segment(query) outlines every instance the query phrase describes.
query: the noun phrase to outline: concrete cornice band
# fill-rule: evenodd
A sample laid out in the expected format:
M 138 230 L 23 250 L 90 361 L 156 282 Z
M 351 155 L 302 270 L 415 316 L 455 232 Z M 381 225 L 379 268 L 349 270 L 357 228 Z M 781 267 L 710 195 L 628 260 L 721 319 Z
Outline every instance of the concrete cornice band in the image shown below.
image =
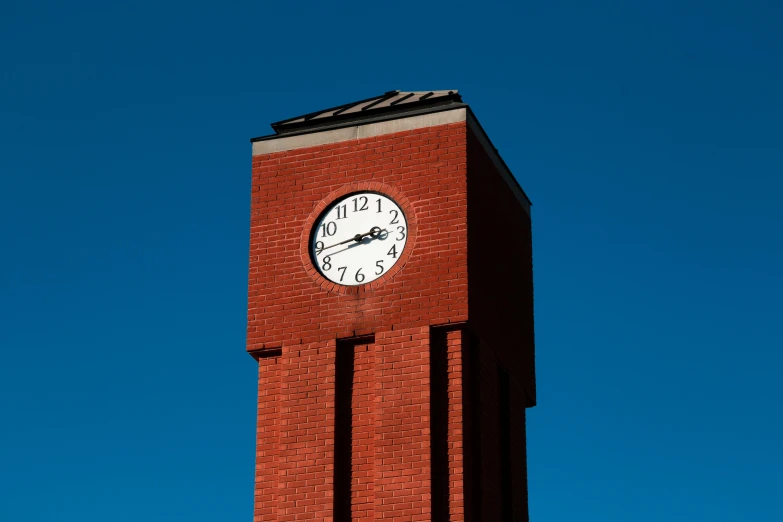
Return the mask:
M 280 137 L 251 143 L 253 156 L 360 139 L 411 130 L 466 121 L 469 126 L 526 212 L 530 215 L 530 202 L 475 118 L 465 107 L 455 109 L 361 125 L 352 126 L 298 135 Z

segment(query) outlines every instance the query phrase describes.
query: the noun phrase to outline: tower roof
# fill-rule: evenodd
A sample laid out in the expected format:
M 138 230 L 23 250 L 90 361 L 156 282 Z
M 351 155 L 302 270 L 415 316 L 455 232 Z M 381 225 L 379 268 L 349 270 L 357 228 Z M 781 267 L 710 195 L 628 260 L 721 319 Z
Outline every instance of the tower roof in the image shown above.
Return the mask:
M 460 96 L 457 90 L 421 91 L 406 92 L 394 90 L 375 97 L 349 103 L 276 122 L 271 125 L 277 135 L 292 133 L 310 132 L 314 130 L 332 126 L 369 120 L 396 118 L 403 115 L 414 114 L 443 110 L 444 106 L 457 104 L 462 105 Z

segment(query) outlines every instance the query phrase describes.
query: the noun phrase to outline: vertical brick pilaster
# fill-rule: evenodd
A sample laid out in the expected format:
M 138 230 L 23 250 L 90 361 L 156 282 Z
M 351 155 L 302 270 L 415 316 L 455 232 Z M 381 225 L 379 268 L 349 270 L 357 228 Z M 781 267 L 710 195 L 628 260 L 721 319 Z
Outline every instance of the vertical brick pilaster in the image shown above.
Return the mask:
M 511 382 L 511 447 L 513 500 L 514 522 L 529 522 L 527 469 L 526 442 L 526 412 L 527 398 L 523 386 Z
M 284 347 L 281 364 L 279 481 L 280 485 L 277 509 L 278 522 L 306 520 L 331 520 L 333 511 L 334 403 L 335 341 Z
M 334 511 L 334 522 L 368 521 L 374 519 L 374 436 L 375 432 L 374 413 L 374 356 L 372 338 L 368 337 L 360 339 L 337 340 L 335 379 Z
M 448 469 L 449 522 L 460 522 L 465 520 L 464 483 L 464 457 L 463 434 L 464 425 L 463 412 L 463 347 L 466 334 L 462 329 L 449 331 L 446 339 L 448 407 L 447 427 Z
M 431 517 L 430 456 L 430 407 L 429 326 L 395 331 L 376 333 L 375 368 L 376 375 L 375 388 L 375 518 L 390 520 L 429 521 Z
M 500 480 L 499 423 L 498 415 L 497 360 L 495 353 L 481 339 L 479 343 L 480 379 L 480 399 L 479 406 L 481 410 L 480 425 L 481 435 L 482 522 L 502 521 L 501 507 Z
M 374 520 L 374 481 L 375 417 L 374 413 L 375 403 L 374 374 L 375 356 L 373 344 L 362 344 L 354 347 L 354 369 L 351 402 L 352 427 L 351 462 L 351 509 L 352 521 L 365 522 Z
M 435 326 L 431 330 L 431 377 L 432 489 L 432 522 L 461 522 L 465 520 L 465 496 L 463 431 L 464 427 L 463 410 L 463 347 L 464 325 Z
M 278 471 L 279 443 L 279 417 L 280 403 L 279 398 L 280 376 L 279 356 L 259 358 L 257 432 L 254 522 L 269 522 L 277 520 Z
M 463 359 L 463 414 L 464 476 L 465 486 L 464 490 L 465 514 L 467 522 L 481 522 L 483 505 L 482 460 L 482 432 L 481 357 L 478 340 L 471 334 L 466 333 L 463 337 L 462 347 Z

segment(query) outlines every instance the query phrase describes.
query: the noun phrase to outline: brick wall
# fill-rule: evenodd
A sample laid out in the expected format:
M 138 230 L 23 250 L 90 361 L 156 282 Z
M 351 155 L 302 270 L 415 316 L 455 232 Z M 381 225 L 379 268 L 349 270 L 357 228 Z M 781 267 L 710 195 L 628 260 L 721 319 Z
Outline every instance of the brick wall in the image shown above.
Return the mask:
M 531 219 L 520 205 L 473 132 L 469 130 L 467 138 L 468 162 L 468 205 L 470 218 L 468 225 L 469 247 L 469 315 L 472 328 L 477 336 L 485 342 L 510 372 L 513 378 L 528 394 L 527 406 L 535 405 L 535 378 Z
M 514 312 L 497 311 L 498 306 L 518 307 L 528 294 L 533 298 L 528 274 L 499 285 L 491 274 L 507 273 L 475 252 L 494 236 L 487 229 L 496 211 L 501 219 L 518 219 L 518 202 L 509 199 L 464 122 L 253 157 L 247 348 L 259 361 L 258 445 L 254 518 L 257 520 L 498 520 L 492 503 L 502 502 L 500 453 L 496 443 L 501 430 L 497 392 L 499 364 L 509 370 L 510 445 L 517 520 L 527 520 L 524 467 L 524 406 L 529 405 L 531 356 L 523 353 L 527 348 L 527 326 L 511 330 L 504 324 Z M 410 231 L 405 253 L 394 271 L 365 287 L 338 287 L 322 278 L 310 265 L 307 241 L 310 227 L 331 200 L 358 190 L 377 190 L 393 197 L 405 211 Z M 529 271 L 529 245 L 498 253 L 522 260 L 522 272 Z M 529 220 L 514 226 L 513 241 L 529 241 Z M 520 321 L 529 327 L 532 336 L 532 316 Z M 509 289 L 520 294 L 514 300 L 505 295 Z
M 279 461 L 280 411 L 280 366 L 277 350 L 258 359 L 259 365 L 257 427 L 256 468 L 255 514 L 255 520 L 276 520 L 277 514 L 277 505 Z
M 295 343 L 303 343 L 355 336 L 379 331 L 467 320 L 466 129 L 463 122 L 452 124 L 253 157 L 247 347 L 249 351 Z M 310 224 L 328 203 L 343 193 L 362 189 L 381 190 L 395 197 L 406 212 L 411 232 L 406 249 L 410 256 L 405 263 L 405 269 L 369 290 L 351 286 L 344 292 L 324 292 L 322 279 L 308 265 L 307 240 Z
M 479 352 L 472 355 L 479 381 L 477 390 L 472 390 L 472 401 L 480 405 L 480 414 L 473 419 L 481 428 L 473 432 L 475 459 L 480 461 L 480 484 L 474 496 L 480 499 L 481 508 L 475 507 L 474 520 L 481 514 L 482 520 L 528 520 L 525 418 L 525 409 L 535 404 L 535 379 L 531 221 L 473 131 L 469 129 L 467 135 L 468 167 L 468 223 L 469 321 L 472 346 L 468 349 Z M 506 375 L 507 381 L 501 388 L 500 375 Z M 501 441 L 505 439 L 508 447 L 502 448 Z
M 296 520 L 325 520 L 332 516 L 333 509 L 334 449 L 335 428 L 334 415 L 336 342 L 328 341 L 285 346 L 282 351 L 280 360 L 279 429 L 277 498 L 269 503 L 276 504 L 276 516 L 260 516 L 256 520 L 276 520 L 280 522 Z M 274 488 L 269 477 L 267 482 L 257 482 L 256 487 L 265 490 Z M 267 507 L 256 498 L 256 508 Z

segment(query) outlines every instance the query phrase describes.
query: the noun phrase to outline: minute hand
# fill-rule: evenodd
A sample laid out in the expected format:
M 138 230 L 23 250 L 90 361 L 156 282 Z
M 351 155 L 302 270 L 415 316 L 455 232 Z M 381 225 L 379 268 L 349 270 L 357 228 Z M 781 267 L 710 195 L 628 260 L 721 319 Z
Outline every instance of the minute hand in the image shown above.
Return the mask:
M 384 229 L 379 229 L 381 228 L 376 226 L 369 229 L 371 230 L 362 234 L 358 234 L 348 239 L 329 246 L 322 248 L 321 252 L 328 249 L 351 242 L 352 241 L 359 242 L 365 237 L 369 235 L 374 238 L 378 236 L 381 233 L 387 231 Z

